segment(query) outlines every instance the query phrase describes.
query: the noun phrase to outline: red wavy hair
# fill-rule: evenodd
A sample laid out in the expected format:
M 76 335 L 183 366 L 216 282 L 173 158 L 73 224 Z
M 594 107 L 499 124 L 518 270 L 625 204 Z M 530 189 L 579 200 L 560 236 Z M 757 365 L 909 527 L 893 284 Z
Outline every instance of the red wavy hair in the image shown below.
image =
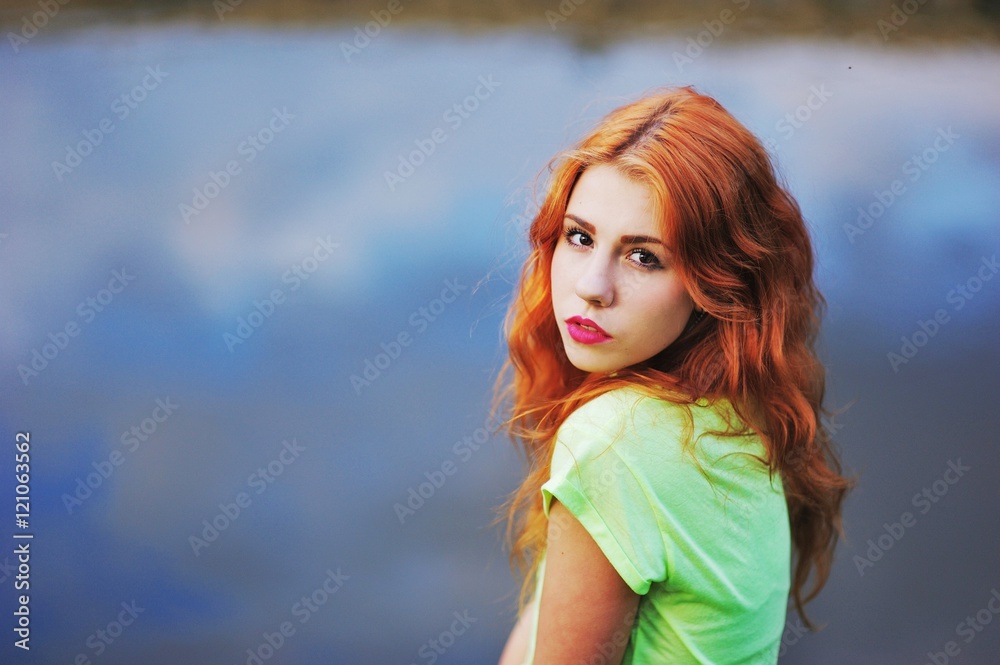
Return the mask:
M 838 535 L 843 536 L 840 506 L 855 481 L 843 477 L 830 435 L 822 423 L 825 370 L 813 350 L 825 301 L 813 281 L 814 260 L 809 235 L 799 206 L 777 177 L 769 156 L 758 140 L 714 99 L 685 87 L 658 91 L 610 112 L 576 147 L 551 160 L 548 191 L 529 228 L 530 250 L 503 325 L 509 352 L 494 386 L 493 415 L 506 403 L 510 413 L 502 425 L 523 452 L 529 473 L 500 509 L 495 523 L 505 519 L 511 565 L 522 578 L 518 607 L 524 609 L 545 544 L 547 526 L 539 487 L 548 479 L 556 431 L 569 414 L 581 404 L 616 387 L 629 384 L 650 395 L 682 404 L 723 396 L 729 399 L 744 425 L 759 434 L 766 447 L 770 474 L 781 473 L 786 495 L 793 548 L 792 594 L 797 612 L 809 628 L 815 630 L 803 607 L 821 591 L 829 576 Z M 692 321 L 675 342 L 647 361 L 612 374 L 589 375 L 571 365 L 565 354 L 551 304 L 550 266 L 572 189 L 585 168 L 605 163 L 650 189 L 665 240 L 674 252 L 677 268 L 695 304 L 708 315 Z M 815 577 L 811 591 L 804 589 L 811 574 Z

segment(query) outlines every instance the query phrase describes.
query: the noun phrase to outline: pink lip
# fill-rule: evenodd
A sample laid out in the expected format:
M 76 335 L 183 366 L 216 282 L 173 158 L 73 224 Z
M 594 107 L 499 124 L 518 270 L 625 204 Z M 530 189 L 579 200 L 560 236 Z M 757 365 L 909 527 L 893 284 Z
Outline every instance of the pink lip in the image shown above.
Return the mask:
M 584 344 L 595 344 L 605 342 L 611 340 L 612 336 L 607 333 L 592 321 L 578 316 L 574 316 L 566 320 L 567 327 L 570 337 L 577 342 Z M 587 326 L 594 329 L 592 330 L 582 327 Z

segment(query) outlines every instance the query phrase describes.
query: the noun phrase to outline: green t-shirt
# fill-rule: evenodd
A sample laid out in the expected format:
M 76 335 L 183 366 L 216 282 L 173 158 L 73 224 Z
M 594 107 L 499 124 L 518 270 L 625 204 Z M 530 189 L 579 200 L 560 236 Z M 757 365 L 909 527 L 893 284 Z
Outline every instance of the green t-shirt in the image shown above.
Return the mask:
M 733 409 L 727 399 L 710 404 L 704 399 L 688 407 L 648 397 L 632 388 L 616 388 L 582 405 L 567 418 L 557 433 L 550 479 L 541 487 L 546 517 L 553 496 L 563 503 L 595 540 L 621 577 L 641 597 L 635 622 L 619 631 L 623 640 L 628 636 L 623 665 L 710 663 L 724 665 L 775 663 L 785 620 L 790 582 L 790 526 L 780 474 L 770 479 L 765 465 L 740 451 L 768 459 L 758 436 L 724 437 L 704 433 L 692 448 L 706 476 L 681 446 L 685 434 L 728 429 L 722 414 Z M 526 664 L 533 662 L 537 624 L 537 602 Z M 540 598 L 544 573 L 543 555 L 534 597 Z M 686 412 L 689 407 L 693 420 L 692 431 Z

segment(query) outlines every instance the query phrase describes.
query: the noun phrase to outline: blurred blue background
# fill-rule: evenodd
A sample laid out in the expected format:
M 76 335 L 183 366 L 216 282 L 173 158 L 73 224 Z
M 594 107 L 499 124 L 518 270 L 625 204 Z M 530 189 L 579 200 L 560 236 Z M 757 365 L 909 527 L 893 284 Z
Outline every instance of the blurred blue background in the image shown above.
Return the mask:
M 782 663 L 929 663 L 937 652 L 961 664 L 1000 662 L 1000 591 L 998 493 L 1000 254 L 1000 54 L 990 13 L 953 16 L 932 2 L 895 26 L 890 3 L 845 18 L 739 2 L 694 7 L 656 21 L 615 19 L 620 5 L 540 5 L 516 19 L 475 16 L 476 7 L 373 4 L 322 17 L 259 3 L 161 13 L 62 5 L 39 26 L 43 4 L 4 5 L 5 43 L 0 46 L 0 321 L 0 421 L 4 443 L 0 451 L 0 600 L 3 663 L 289 663 L 495 663 L 513 622 L 515 589 L 492 512 L 518 484 L 522 467 L 508 440 L 488 434 L 489 393 L 505 352 L 500 326 L 524 249 L 536 175 L 607 111 L 659 86 L 690 84 L 715 97 L 768 144 L 810 224 L 828 310 L 819 350 L 829 367 L 829 406 L 846 410 L 832 422 L 847 471 L 862 478 L 845 509 L 845 533 L 829 585 L 808 610 L 826 629 L 803 635 L 790 611 Z M 31 435 L 31 651 L 15 649 L 14 437 L 25 430 Z

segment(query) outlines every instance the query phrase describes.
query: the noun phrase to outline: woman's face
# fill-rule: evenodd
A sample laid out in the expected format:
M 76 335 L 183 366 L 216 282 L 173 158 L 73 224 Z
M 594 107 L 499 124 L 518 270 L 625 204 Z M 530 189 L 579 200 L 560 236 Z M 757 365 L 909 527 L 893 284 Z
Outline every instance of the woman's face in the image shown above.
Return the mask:
M 647 187 L 627 178 L 611 165 L 598 165 L 586 168 L 575 185 L 568 204 L 561 237 L 554 252 L 551 268 L 552 305 L 568 359 L 578 369 L 588 372 L 611 372 L 648 360 L 674 342 L 684 329 L 693 309 L 693 303 L 674 267 L 671 251 L 662 243 L 662 230 L 653 215 L 652 195 Z

